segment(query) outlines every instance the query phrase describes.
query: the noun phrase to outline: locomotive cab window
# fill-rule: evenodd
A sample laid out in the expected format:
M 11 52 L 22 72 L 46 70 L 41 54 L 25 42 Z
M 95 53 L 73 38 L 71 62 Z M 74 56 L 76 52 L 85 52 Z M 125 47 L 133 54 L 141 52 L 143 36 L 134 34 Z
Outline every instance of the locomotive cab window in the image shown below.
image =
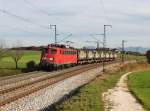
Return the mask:
M 56 54 L 57 50 L 53 49 L 51 49 L 50 52 L 52 54 Z

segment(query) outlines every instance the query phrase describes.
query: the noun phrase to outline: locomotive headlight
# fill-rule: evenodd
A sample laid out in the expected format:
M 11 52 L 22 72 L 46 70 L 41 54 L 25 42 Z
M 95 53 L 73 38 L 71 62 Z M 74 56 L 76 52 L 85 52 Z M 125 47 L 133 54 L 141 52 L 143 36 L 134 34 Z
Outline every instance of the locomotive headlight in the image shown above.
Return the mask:
M 53 58 L 49 58 L 50 61 L 51 59 L 51 61 L 55 59 Z

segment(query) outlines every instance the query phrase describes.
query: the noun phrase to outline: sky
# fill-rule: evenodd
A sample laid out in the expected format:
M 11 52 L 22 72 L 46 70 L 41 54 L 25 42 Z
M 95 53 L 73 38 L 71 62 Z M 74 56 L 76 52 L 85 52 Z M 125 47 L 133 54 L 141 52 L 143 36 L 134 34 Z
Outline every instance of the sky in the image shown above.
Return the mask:
M 95 42 L 87 43 L 87 40 L 91 41 L 95 41 L 91 34 L 100 41 L 104 40 L 102 35 L 95 35 L 104 33 L 104 28 L 103 30 L 104 25 L 112 25 L 113 28 L 107 27 L 106 37 L 107 43 L 107 47 L 121 47 L 121 41 L 126 39 L 126 46 L 137 46 L 150 47 L 150 36 L 149 38 L 150 32 L 150 10 L 149 3 L 150 5 L 150 0 L 0 0 L 0 40 L 5 40 L 7 44 L 11 47 L 16 41 L 20 41 L 24 46 L 33 45 L 37 46 L 42 45 L 46 45 L 54 42 L 54 30 L 50 28 L 50 24 L 57 25 L 58 42 L 72 33 L 72 36 L 65 40 L 74 42 L 72 45 L 75 47 L 81 47 L 89 45 L 96 46 Z

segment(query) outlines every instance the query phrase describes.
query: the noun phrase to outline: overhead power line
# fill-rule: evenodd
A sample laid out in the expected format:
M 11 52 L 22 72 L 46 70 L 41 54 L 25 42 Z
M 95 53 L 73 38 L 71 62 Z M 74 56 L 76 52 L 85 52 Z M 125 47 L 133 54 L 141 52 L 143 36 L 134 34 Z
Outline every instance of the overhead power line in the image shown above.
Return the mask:
M 50 13 L 39 7 L 35 5 L 31 2 L 28 0 L 24 0 L 25 3 L 35 8 L 40 12 L 49 16 L 51 16 L 51 13 Z
M 49 29 L 49 27 L 39 24 L 27 18 L 25 18 L 21 16 L 19 16 L 10 12 L 6 10 L 0 9 L 0 13 L 1 12 L 10 16 L 19 20 L 30 23 L 31 24 L 33 24 L 40 27 L 45 29 Z
M 2 27 L 7 28 L 14 30 L 17 30 L 22 32 L 29 33 L 36 34 L 36 33 L 29 31 L 28 30 L 16 27 L 14 27 L 6 25 L 0 25 L 0 27 L 4 28 Z
M 107 12 L 105 8 L 105 6 L 103 0 L 98 0 L 102 3 L 101 4 L 105 18 L 107 20 L 108 24 L 111 24 L 110 19 L 108 16 Z
M 70 37 L 72 36 L 72 34 L 68 34 L 70 35 L 66 35 L 68 36 L 59 41 L 59 43 L 64 41 Z
M 14 30 L 18 30 L 24 32 L 31 33 L 31 32 L 24 29 L 19 28 L 15 27 L 13 27 L 5 25 L 0 25 L 0 27 L 5 28 L 13 29 Z

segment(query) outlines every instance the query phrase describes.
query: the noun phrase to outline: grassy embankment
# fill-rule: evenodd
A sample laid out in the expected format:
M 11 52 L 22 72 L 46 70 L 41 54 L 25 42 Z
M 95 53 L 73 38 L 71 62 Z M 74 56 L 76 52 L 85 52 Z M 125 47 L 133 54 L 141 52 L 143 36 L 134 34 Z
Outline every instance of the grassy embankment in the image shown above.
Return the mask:
M 146 57 L 144 56 L 139 56 L 131 55 L 127 55 L 128 60 L 135 60 L 139 61 L 146 60 Z
M 150 70 L 145 70 L 147 71 L 142 71 L 136 72 L 130 75 L 129 76 L 129 87 L 131 91 L 134 95 L 139 101 L 139 102 L 143 104 L 144 108 L 148 110 L 149 111 L 150 111 Z
M 148 64 L 142 63 L 139 63 L 135 64 L 129 64 L 112 73 L 109 73 L 109 72 L 104 75 L 97 78 L 97 79 L 86 85 L 77 90 L 72 96 L 61 103 L 57 104 L 59 105 L 54 106 L 55 111 L 104 111 L 104 103 L 102 99 L 102 93 L 107 91 L 109 89 L 113 88 L 115 86 L 119 79 L 122 75 L 123 74 L 129 71 L 138 70 L 145 68 L 149 68 L 150 66 Z
M 24 54 L 22 58 L 21 59 L 18 64 L 19 68 L 20 69 L 15 69 L 15 63 L 12 58 L 11 58 L 9 54 L 8 55 L 7 57 L 2 58 L 2 60 L 0 62 L 0 76 L 6 76 L 10 75 L 17 74 L 21 73 L 21 69 L 26 68 L 26 63 L 30 61 L 34 61 L 37 65 L 39 63 L 40 59 L 40 53 L 42 52 L 38 51 L 24 51 Z
M 55 109 L 57 111 L 104 111 L 104 102 L 103 102 L 101 94 L 106 91 L 108 91 L 106 90 L 113 87 L 117 84 L 116 83 L 120 77 L 123 73 L 125 71 L 121 72 L 117 71 L 119 72 L 108 74 L 106 76 L 100 77 L 90 83 L 86 85 L 80 89 L 70 98 L 65 101 L 61 104 L 57 106 L 56 104 Z

